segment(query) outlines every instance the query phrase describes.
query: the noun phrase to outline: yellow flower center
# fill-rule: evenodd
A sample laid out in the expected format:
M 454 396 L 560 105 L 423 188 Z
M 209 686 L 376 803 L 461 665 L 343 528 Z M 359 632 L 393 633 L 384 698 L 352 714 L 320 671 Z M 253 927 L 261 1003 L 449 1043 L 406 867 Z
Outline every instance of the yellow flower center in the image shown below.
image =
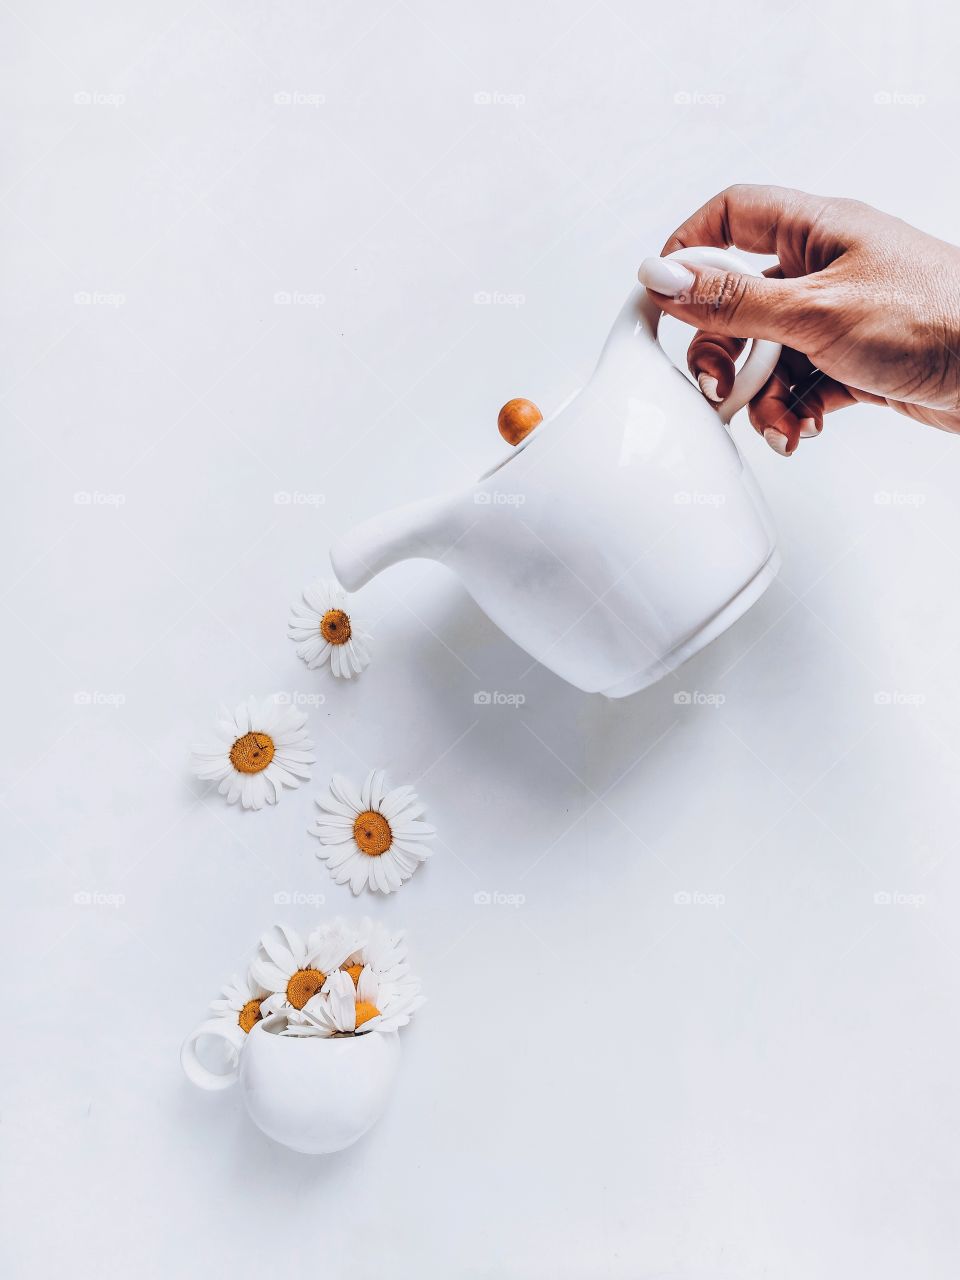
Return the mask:
M 359 979 L 363 966 L 360 964 L 352 964 L 354 965 L 345 966 L 343 971 L 349 974 L 353 982 L 355 987 L 358 985 Z
M 356 1016 L 355 1025 L 357 1029 L 373 1018 L 379 1015 L 379 1010 L 373 1003 L 366 1001 L 356 1001 Z
M 352 632 L 349 616 L 341 609 L 331 609 L 324 614 L 321 620 L 319 629 L 325 640 L 334 645 L 342 645 L 350 639 Z
M 238 1016 L 238 1022 L 241 1028 L 245 1033 L 249 1033 L 254 1025 L 261 1020 L 260 1006 L 262 1002 L 262 998 L 256 998 L 245 1003 Z
M 319 970 L 309 968 L 296 971 L 288 981 L 286 992 L 288 1001 L 295 1009 L 300 1010 L 320 990 L 324 983 L 326 975 Z
M 235 770 L 245 774 L 256 774 L 267 768 L 275 755 L 275 744 L 268 734 L 249 732 L 236 740 L 230 750 L 230 760 Z
M 392 843 L 392 832 L 388 821 L 378 812 L 369 810 L 359 814 L 354 823 L 354 838 L 361 851 L 370 856 L 380 856 L 388 850 Z

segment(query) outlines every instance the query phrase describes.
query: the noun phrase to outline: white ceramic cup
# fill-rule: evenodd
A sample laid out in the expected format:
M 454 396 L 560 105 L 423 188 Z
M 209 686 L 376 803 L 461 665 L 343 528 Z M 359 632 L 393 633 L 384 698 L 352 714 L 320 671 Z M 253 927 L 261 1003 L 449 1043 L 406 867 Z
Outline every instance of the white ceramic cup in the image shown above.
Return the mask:
M 270 1138 L 296 1151 L 308 1154 L 326 1154 L 351 1146 L 377 1122 L 389 1102 L 399 1065 L 399 1040 L 396 1032 L 371 1032 L 361 1035 L 329 1038 L 283 1036 L 276 1033 L 283 1021 L 271 1018 L 256 1024 L 248 1035 L 225 1019 L 211 1019 L 196 1028 L 184 1043 L 180 1056 L 184 1070 L 191 1082 L 207 1090 L 224 1089 L 239 1079 L 245 1107 L 253 1122 Z M 209 1068 L 197 1057 L 197 1044 L 209 1036 L 220 1038 L 227 1049 L 228 1066 L 221 1074 Z

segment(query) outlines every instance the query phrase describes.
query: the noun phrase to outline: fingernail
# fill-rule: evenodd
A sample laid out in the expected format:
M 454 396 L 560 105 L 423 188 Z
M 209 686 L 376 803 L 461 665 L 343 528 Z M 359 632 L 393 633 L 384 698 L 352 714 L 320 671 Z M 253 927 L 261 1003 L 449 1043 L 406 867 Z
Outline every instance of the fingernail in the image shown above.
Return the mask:
M 801 438 L 812 438 L 819 435 L 821 431 L 817 428 L 816 421 L 812 418 L 805 418 L 800 421 L 800 429 L 799 434 Z
M 690 289 L 695 280 L 694 274 L 678 263 L 655 257 L 644 259 L 638 271 L 638 278 L 641 284 L 654 291 L 672 297 Z
M 763 435 L 766 442 L 775 452 L 784 457 L 788 456 L 788 439 L 784 434 L 771 427 L 764 430 Z
M 722 398 L 719 394 L 718 389 L 718 379 L 705 373 L 700 373 L 697 378 L 698 384 L 701 391 L 707 399 L 714 403 L 720 403 Z

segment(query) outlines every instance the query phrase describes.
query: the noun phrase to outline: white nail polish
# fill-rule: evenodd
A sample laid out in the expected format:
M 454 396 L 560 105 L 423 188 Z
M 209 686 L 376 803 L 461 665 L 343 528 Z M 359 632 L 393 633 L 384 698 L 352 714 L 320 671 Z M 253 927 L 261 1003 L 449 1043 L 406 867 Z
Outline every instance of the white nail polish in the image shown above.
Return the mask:
M 763 435 L 766 442 L 775 452 L 784 457 L 789 456 L 787 452 L 788 440 L 784 434 L 771 427 L 764 430 Z
M 813 418 L 805 418 L 800 421 L 800 429 L 799 434 L 801 438 L 813 438 L 819 435 L 820 433 Z
M 651 290 L 673 298 L 690 289 L 695 280 L 694 275 L 682 265 L 660 258 L 651 257 L 646 259 L 641 263 L 638 273 L 639 282 Z
M 699 373 L 697 380 L 701 391 L 707 399 L 716 404 L 720 402 L 722 398 L 718 392 L 718 379 L 705 373 Z

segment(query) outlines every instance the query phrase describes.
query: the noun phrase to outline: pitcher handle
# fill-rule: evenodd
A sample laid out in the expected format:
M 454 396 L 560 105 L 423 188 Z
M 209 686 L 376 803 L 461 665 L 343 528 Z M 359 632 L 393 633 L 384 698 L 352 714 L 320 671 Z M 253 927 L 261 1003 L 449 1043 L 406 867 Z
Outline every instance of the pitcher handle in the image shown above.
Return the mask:
M 198 1087 L 208 1090 L 222 1090 L 234 1084 L 239 1074 L 240 1053 L 247 1035 L 238 1024 L 220 1016 L 205 1021 L 195 1028 L 182 1044 L 180 1056 L 181 1066 L 188 1079 Z M 204 1037 L 220 1038 L 227 1046 L 229 1063 L 227 1071 L 213 1072 L 201 1062 L 197 1054 L 197 1042 Z
M 722 421 L 728 424 L 736 413 L 756 395 L 774 371 L 781 351 L 781 345 L 773 341 L 754 339 L 745 361 L 737 375 L 730 395 L 716 407 Z M 702 266 L 756 276 L 763 274 L 730 249 L 703 246 L 680 249 L 668 255 L 668 259 L 696 266 Z M 649 327 L 655 337 L 663 313 L 645 290 L 644 313 Z

